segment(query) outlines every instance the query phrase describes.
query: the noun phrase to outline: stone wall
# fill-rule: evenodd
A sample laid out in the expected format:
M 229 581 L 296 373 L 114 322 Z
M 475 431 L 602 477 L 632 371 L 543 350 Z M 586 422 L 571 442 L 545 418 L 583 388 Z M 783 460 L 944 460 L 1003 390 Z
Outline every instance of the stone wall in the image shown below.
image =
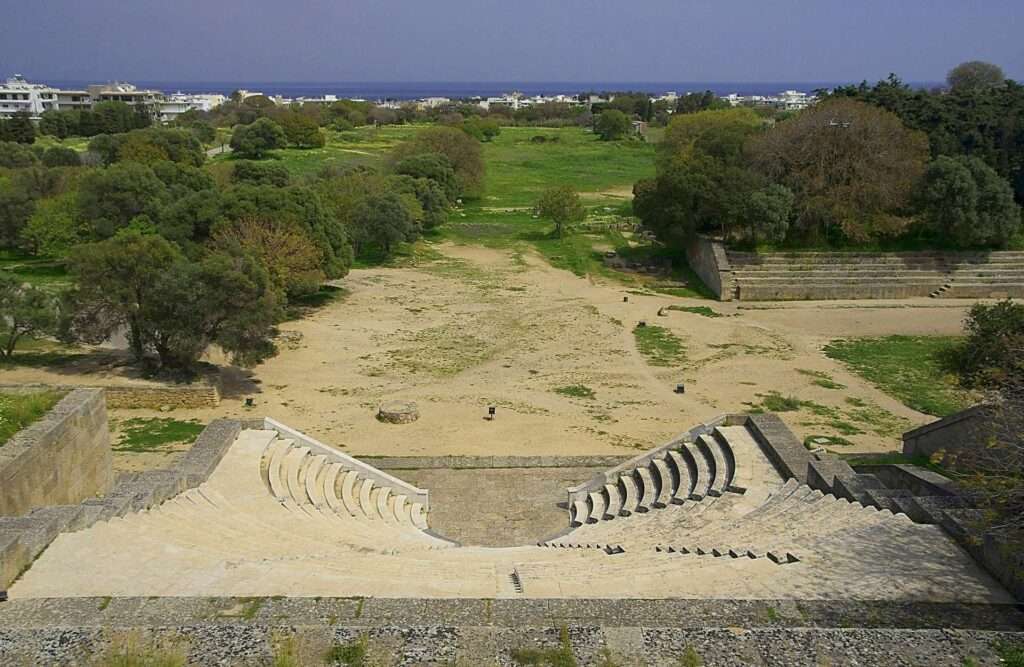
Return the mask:
M 686 250 L 687 261 L 690 267 L 720 301 L 731 301 L 733 294 L 733 277 L 729 261 L 724 246 L 719 242 L 703 236 L 699 236 L 689 243 Z
M 240 421 L 220 419 L 210 423 L 199 436 L 189 451 L 174 465 L 168 468 L 120 475 L 103 497 L 89 497 L 75 504 L 54 499 L 51 505 L 36 508 L 26 515 L 12 517 L 0 516 L 0 592 L 12 583 L 61 532 L 82 530 L 96 523 L 153 507 L 186 490 L 198 486 L 208 478 L 244 426 Z M 109 476 L 111 469 L 109 441 L 104 441 L 106 456 L 104 467 Z M 104 406 L 101 433 L 109 440 Z M 102 391 L 79 389 L 67 398 L 79 392 L 89 392 L 102 398 Z
M 113 647 L 133 646 L 136 651 L 160 647 L 191 665 L 294 664 L 282 660 L 284 641 L 290 641 L 296 664 L 320 664 L 327 650 L 364 641 L 368 665 L 516 665 L 513 649 L 560 649 L 566 641 L 573 654 L 572 665 L 747 665 L 751 667 L 789 665 L 1000 665 L 994 644 L 1023 642 L 1024 614 L 1010 605 L 967 605 L 847 600 L 702 600 L 698 599 L 602 600 L 323 598 L 167 598 L 87 598 L 13 600 L 0 605 L 0 663 L 15 665 L 78 665 L 102 663 Z
M 221 395 L 218 377 L 211 375 L 198 382 L 187 384 L 116 384 L 93 387 L 101 390 L 106 394 L 106 407 L 120 409 L 151 409 L 156 410 L 166 405 L 176 409 L 205 408 L 219 405 Z M 83 387 L 68 385 L 12 385 L 0 384 L 0 391 L 37 391 L 49 389 L 69 392 Z
M 984 406 L 978 405 L 914 429 L 903 434 L 903 454 L 910 457 L 922 456 L 930 457 L 940 451 L 954 454 L 963 447 L 979 441 L 978 434 L 984 423 Z
M 0 516 L 17 516 L 41 506 L 72 504 L 108 491 L 113 483 L 110 441 L 104 392 L 98 389 L 76 389 L 67 395 L 48 413 L 38 421 L 20 432 L 0 448 Z
M 156 386 L 136 385 L 118 385 L 105 387 L 109 407 L 114 408 L 141 409 L 158 409 L 166 404 L 174 408 L 200 408 L 217 406 L 220 401 L 220 393 L 217 385 L 209 382 L 198 382 L 193 384 Z

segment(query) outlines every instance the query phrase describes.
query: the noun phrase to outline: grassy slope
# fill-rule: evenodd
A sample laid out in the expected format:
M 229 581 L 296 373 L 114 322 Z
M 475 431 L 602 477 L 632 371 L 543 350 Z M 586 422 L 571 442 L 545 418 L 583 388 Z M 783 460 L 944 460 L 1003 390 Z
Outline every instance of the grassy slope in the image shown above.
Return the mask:
M 824 348 L 826 356 L 843 362 L 853 371 L 917 411 L 941 417 L 965 408 L 972 404 L 972 396 L 957 385 L 955 376 L 947 370 L 945 358 L 960 340 L 954 337 L 903 336 L 888 336 L 879 338 L 863 338 L 834 341 Z

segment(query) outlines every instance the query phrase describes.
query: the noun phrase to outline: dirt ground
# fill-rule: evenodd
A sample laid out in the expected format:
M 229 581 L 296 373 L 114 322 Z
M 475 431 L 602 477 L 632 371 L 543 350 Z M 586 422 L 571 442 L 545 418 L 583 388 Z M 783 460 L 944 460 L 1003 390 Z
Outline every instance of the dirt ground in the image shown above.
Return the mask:
M 842 436 L 853 444 L 834 447 L 838 451 L 877 452 L 898 449 L 900 432 L 933 419 L 903 406 L 820 353 L 823 345 L 836 337 L 896 334 L 958 334 L 967 303 L 910 300 L 887 302 L 722 303 L 633 293 L 619 285 L 599 282 L 553 268 L 539 258 L 477 247 L 448 245 L 436 246 L 444 258 L 412 268 L 355 270 L 341 282 L 349 294 L 303 320 L 286 323 L 280 354 L 249 372 L 226 370 L 226 396 L 218 408 L 169 412 L 114 411 L 113 418 L 156 416 L 206 420 L 224 416 L 272 417 L 357 455 L 527 455 L 627 453 L 652 447 L 719 413 L 748 410 L 771 391 L 803 400 L 806 407 L 781 415 L 800 437 Z M 674 368 L 652 367 L 636 348 L 632 330 L 639 319 L 670 329 L 686 346 L 686 360 Z M 78 376 L 26 368 L 0 372 L 2 382 L 105 383 L 112 377 Z M 407 426 L 381 423 L 375 417 L 376 406 L 389 399 L 413 400 L 419 405 L 421 419 Z M 658 317 L 660 306 L 706 305 L 725 316 L 714 318 L 675 310 Z M 578 384 L 593 390 L 593 398 L 572 397 L 554 390 Z M 818 385 L 807 371 L 823 373 L 846 389 L 830 389 Z M 484 419 L 489 405 L 498 408 L 495 420 Z M 683 396 L 672 392 L 679 381 L 687 386 Z M 251 410 L 242 405 L 247 396 L 256 400 Z

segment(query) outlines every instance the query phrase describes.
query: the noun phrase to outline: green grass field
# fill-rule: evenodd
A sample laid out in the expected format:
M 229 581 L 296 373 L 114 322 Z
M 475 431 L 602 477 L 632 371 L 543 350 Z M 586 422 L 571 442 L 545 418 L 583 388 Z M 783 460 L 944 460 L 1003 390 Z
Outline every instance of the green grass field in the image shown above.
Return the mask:
M 917 411 L 940 417 L 946 416 L 969 406 L 974 402 L 971 394 L 960 387 L 955 376 L 948 368 L 948 356 L 961 339 L 954 337 L 904 336 L 897 335 L 877 338 L 842 339 L 833 341 L 823 349 L 826 355 L 844 363 L 854 372 L 873 383 L 880 389 Z
M 0 250 L 0 271 L 5 271 L 22 281 L 53 292 L 62 290 L 70 285 L 70 281 L 63 263 L 49 258 L 38 258 L 13 250 Z
M 410 125 L 375 127 L 367 126 L 340 133 L 326 130 L 327 142 L 323 148 L 313 149 L 299 149 L 291 148 L 272 151 L 266 161 L 284 165 L 294 177 L 313 176 L 326 166 L 342 166 L 355 165 L 380 166 L 388 152 L 398 143 L 410 137 L 423 126 Z M 235 159 L 230 153 L 213 157 L 209 163 L 230 162 Z

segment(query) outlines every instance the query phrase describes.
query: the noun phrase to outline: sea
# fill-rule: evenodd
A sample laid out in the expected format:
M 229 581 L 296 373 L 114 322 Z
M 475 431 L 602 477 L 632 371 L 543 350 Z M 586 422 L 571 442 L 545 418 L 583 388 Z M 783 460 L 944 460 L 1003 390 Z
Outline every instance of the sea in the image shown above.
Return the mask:
M 238 81 L 223 82 L 131 80 L 136 87 L 160 90 L 166 93 L 219 93 L 227 95 L 236 90 L 243 89 L 286 98 L 334 96 L 341 98 L 356 98 L 374 101 L 385 100 L 409 100 L 433 97 L 463 98 L 496 96 L 516 91 L 528 96 L 541 95 L 573 94 L 612 91 L 635 91 L 658 95 L 671 91 L 681 94 L 709 90 L 720 96 L 735 93 L 741 95 L 773 95 L 786 90 L 795 90 L 808 93 L 858 82 L 838 81 L 810 82 L 621 82 L 611 81 L 589 82 L 309 82 Z M 65 89 L 81 89 L 98 81 L 74 81 L 46 80 L 48 84 Z M 909 83 L 913 87 L 928 88 L 940 85 L 936 82 Z

